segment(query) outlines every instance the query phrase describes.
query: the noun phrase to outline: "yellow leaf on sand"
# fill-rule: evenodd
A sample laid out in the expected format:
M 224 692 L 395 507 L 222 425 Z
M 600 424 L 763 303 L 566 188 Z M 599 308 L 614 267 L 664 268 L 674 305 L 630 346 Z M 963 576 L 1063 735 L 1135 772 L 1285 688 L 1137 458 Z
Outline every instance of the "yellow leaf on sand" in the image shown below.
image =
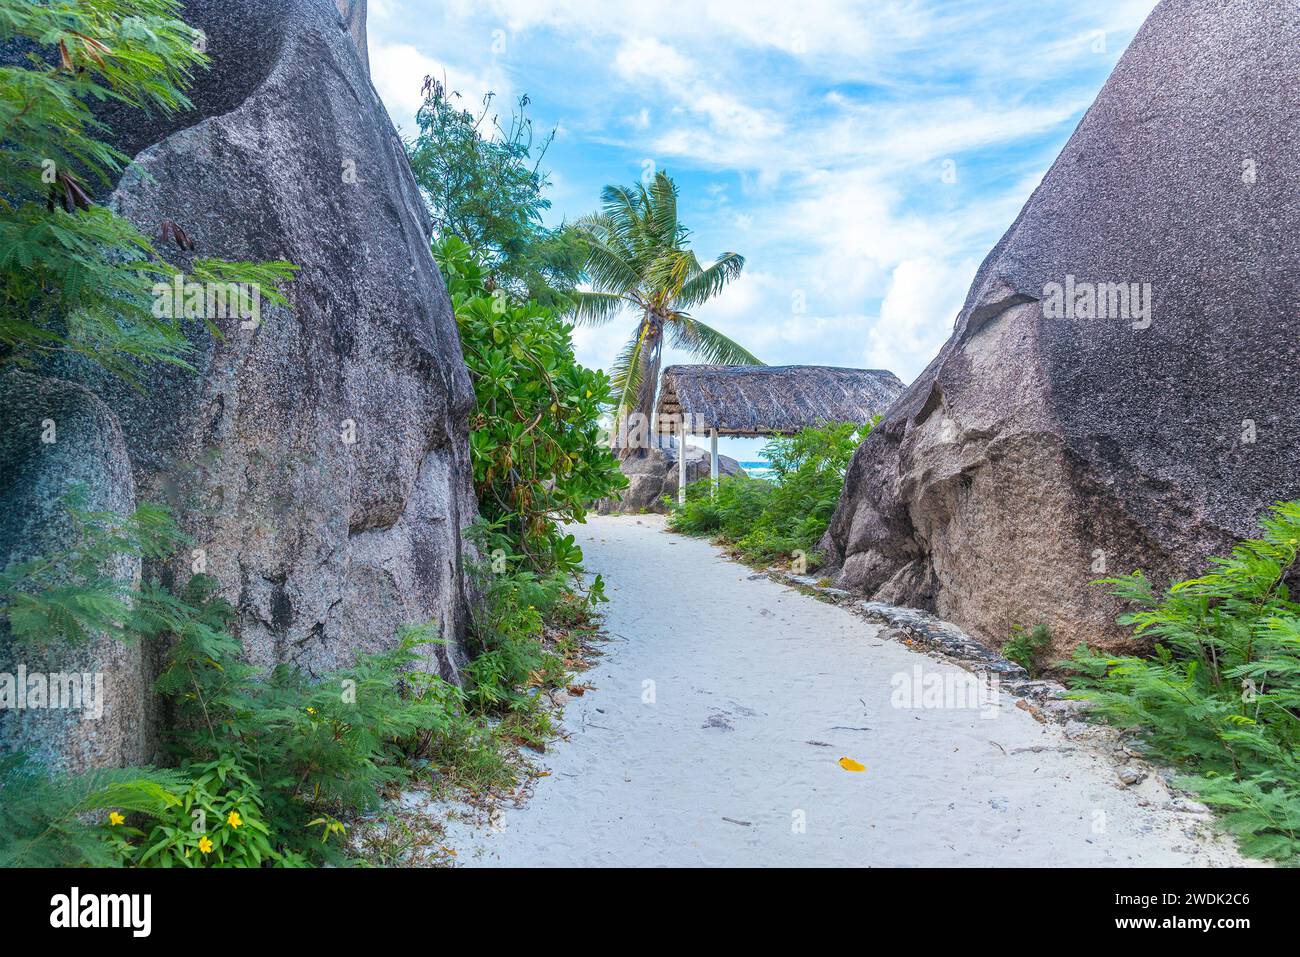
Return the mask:
M 838 763 L 844 770 L 855 772 L 861 772 L 866 770 L 866 766 L 855 760 L 848 757 L 841 757 Z

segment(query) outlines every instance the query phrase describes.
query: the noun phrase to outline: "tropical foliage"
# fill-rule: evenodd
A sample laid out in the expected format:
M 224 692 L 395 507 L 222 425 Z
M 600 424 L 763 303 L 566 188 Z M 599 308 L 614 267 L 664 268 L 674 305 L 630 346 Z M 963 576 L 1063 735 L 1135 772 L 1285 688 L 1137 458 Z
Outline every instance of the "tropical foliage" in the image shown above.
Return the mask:
M 1013 626 L 1011 634 L 1000 650 L 1002 655 L 1009 660 L 1021 665 L 1031 676 L 1037 678 L 1043 672 L 1045 664 L 1044 659 L 1051 647 L 1051 634 L 1047 625 L 1039 623 L 1027 630 L 1019 624 Z
M 1293 600 L 1300 536 L 1300 501 L 1277 504 L 1261 522 L 1262 537 L 1241 542 L 1228 557 L 1213 558 L 1210 572 L 1157 593 L 1142 573 L 1101 581 L 1136 609 L 1119 620 L 1133 627 L 1134 637 L 1150 643 L 1150 656 L 1107 656 L 1081 646 L 1074 656 L 1079 696 L 1093 702 L 1093 713 L 1121 727 L 1134 730 L 1152 755 L 1185 771 L 1176 782 L 1224 813 L 1224 825 L 1240 838 L 1245 852 L 1292 863 L 1300 861 L 1300 603 Z
M 816 547 L 829 525 L 842 490 L 845 473 L 856 448 L 879 419 L 867 424 L 839 423 L 807 428 L 792 437 L 772 439 L 761 452 L 773 469 L 773 480 L 753 479 L 740 475 L 720 480 L 716 495 L 711 497 L 708 479 L 689 485 L 684 506 L 670 502 L 669 528 L 691 534 L 711 535 L 732 546 L 744 561 L 763 564 L 776 561 L 793 561 L 807 570 L 817 565 Z
M 581 667 L 581 632 L 589 627 L 591 605 L 602 598 L 598 581 L 588 598 L 574 597 L 563 574 L 512 573 L 486 576 L 472 634 L 480 654 L 466 671 L 463 688 L 428 672 L 428 647 L 438 641 L 430 627 L 403 628 L 391 652 L 359 656 L 354 665 L 314 679 L 287 665 L 266 672 L 243 661 L 241 642 L 230 632 L 234 611 L 218 594 L 215 580 L 199 574 L 173 591 L 151 581 L 125 593 L 109 582 L 88 580 L 52 599 L 42 565 L 9 575 L 6 603 L 0 607 L 0 629 L 14 633 L 14 613 L 72 604 L 75 590 L 84 591 L 101 612 L 123 615 L 114 634 L 123 640 L 148 642 L 167 651 L 155 690 L 167 700 L 176 730 L 167 738 L 176 769 L 131 768 L 78 775 L 54 775 L 22 754 L 0 760 L 0 866 L 296 866 L 346 860 L 351 822 L 361 812 L 378 809 L 386 792 L 428 773 L 469 788 L 511 786 L 516 774 L 507 750 L 520 744 L 541 748 L 554 733 L 540 691 L 568 686 L 571 671 Z M 164 509 L 154 508 L 143 518 L 82 514 L 86 530 L 63 558 L 68 567 L 85 568 L 111 541 L 122 555 L 165 555 L 188 544 Z M 44 610 L 30 617 L 18 643 L 55 640 L 61 616 Z M 547 640 L 542 621 L 559 627 L 557 637 Z M 12 600 L 14 595 L 29 596 L 35 605 Z
M 0 867 L 114 866 L 122 860 L 108 829 L 126 823 L 127 814 L 150 818 L 160 817 L 181 804 L 181 795 L 189 785 L 189 779 L 179 771 L 146 769 L 100 769 L 77 775 L 51 775 L 46 768 L 23 753 L 0 756 Z
M 611 377 L 616 393 L 615 408 L 648 416 L 652 413 L 666 335 L 670 344 L 708 363 L 761 364 L 752 354 L 720 332 L 689 314 L 714 296 L 743 271 L 744 256 L 726 251 L 706 268 L 702 266 L 688 244 L 690 232 L 678 219 L 678 187 L 660 170 L 650 184 L 633 187 L 607 186 L 602 193 L 602 212 L 582 218 L 576 224 L 589 247 L 585 268 L 592 289 L 576 293 L 575 320 L 599 326 L 628 311 L 637 317 L 634 332 L 612 367 Z
M 543 194 L 549 183 L 541 164 L 554 135 L 553 130 L 538 141 L 527 111 L 529 100 L 525 94 L 517 100 L 505 125 L 491 110 L 494 96 L 487 93 L 477 113 L 459 106 L 460 95 L 434 78 L 425 78 L 425 100 L 418 113 L 419 135 L 407 145 L 408 157 L 434 223 L 436 239 L 459 238 L 482 268 L 484 285 L 489 289 L 504 288 L 515 300 L 529 300 L 550 308 L 564 305 L 580 277 L 585 250 L 580 237 L 572 228 L 546 228 L 541 217 L 552 204 Z
M 126 642 L 149 642 L 163 658 L 157 686 L 176 728 L 167 741 L 175 766 L 56 774 L 25 753 L 0 759 L 0 865 L 289 866 L 343 859 L 351 817 L 378 806 L 387 790 L 430 773 L 469 787 L 510 786 L 516 773 L 506 753 L 519 741 L 539 747 L 549 729 L 534 689 L 565 686 L 576 654 L 566 631 L 564 651 L 548 656 L 538 608 L 579 626 L 599 593 L 577 600 L 556 580 L 498 574 L 484 589 L 485 617 L 475 623 L 475 642 L 498 655 L 470 672 L 467 692 L 428 672 L 429 644 L 439 640 L 427 626 L 405 628 L 387 654 L 359 656 L 353 666 L 314 679 L 287 665 L 267 672 L 249 666 L 231 629 L 233 611 L 206 575 L 168 586 L 149 578 L 136 586 L 110 574 L 118 559 L 151 559 L 156 567 L 184 567 L 173 559 L 188 545 L 166 508 L 145 504 L 128 516 L 86 509 L 84 492 L 68 496 L 68 545 L 57 552 L 12 565 L 0 572 L 0 635 L 15 648 L 81 642 L 107 635 Z M 173 0 L 99 0 L 94 4 L 0 0 L 0 42 L 38 49 L 22 66 L 0 66 L 0 328 L 0 366 L 38 365 L 51 356 L 72 354 L 137 384 L 150 362 L 186 366 L 187 332 L 175 319 L 157 317 L 149 302 L 155 284 L 178 276 L 143 233 L 91 199 L 92 190 L 109 186 L 128 158 L 101 140 L 108 135 L 90 107 L 103 100 L 167 112 L 190 106 L 182 91 L 193 70 L 207 63 Z M 600 394 L 601 381 L 564 369 L 554 321 L 545 332 L 510 326 L 526 347 L 516 354 L 542 365 L 535 374 L 588 400 Z M 257 265 L 196 259 L 186 280 L 257 283 L 270 302 L 285 302 L 276 285 L 292 274 L 285 262 Z M 571 451 L 587 440 L 566 402 L 553 404 L 563 423 L 553 440 Z M 183 227 L 169 223 L 159 227 L 189 253 Z M 559 539 L 549 551 L 572 562 L 572 543 Z M 484 703 L 509 704 L 506 718 L 490 712 Z M 538 460 L 551 448 L 538 441 Z
M 521 560 L 532 570 L 577 572 L 582 555 L 572 536 L 559 533 L 560 522 L 582 521 L 592 503 L 627 485 L 598 427 L 601 407 L 610 400 L 610 383 L 604 372 L 584 368 L 575 361 L 569 327 L 555 310 L 532 301 L 514 302 L 500 287 L 489 292 L 481 268 L 466 245 L 454 236 L 435 245 L 435 254 L 446 277 L 478 403 L 471 421 L 470 449 L 480 513 L 488 524 L 488 549 Z
M 191 350 L 181 319 L 154 315 L 151 296 L 156 283 L 170 283 L 178 270 L 163 259 L 150 238 L 127 220 L 91 200 L 94 192 L 108 189 L 129 158 L 106 142 L 109 131 L 93 112 L 94 104 L 112 102 L 135 108 L 170 113 L 191 107 L 184 93 L 194 70 L 208 65 L 194 31 L 180 19 L 177 0 L 107 0 L 95 3 L 34 3 L 29 0 L 0 0 L 0 45 L 27 43 L 34 48 L 23 65 L 0 65 L 0 234 L 0 369 L 72 354 L 129 381 L 139 381 L 142 364 L 158 362 L 184 366 Z M 285 303 L 280 287 L 295 269 L 289 263 L 232 263 L 200 257 L 191 259 L 188 281 L 256 283 L 267 302 Z
M 161 558 L 177 547 L 181 539 L 166 509 L 145 503 L 129 516 L 86 509 L 86 488 L 74 485 L 65 496 L 68 545 L 57 551 L 29 560 L 12 563 L 0 571 L 0 619 L 9 637 L 38 647 L 61 643 L 80 644 L 98 635 L 110 635 L 124 641 L 133 640 L 137 632 L 132 623 L 143 610 L 142 597 L 129 583 L 104 575 L 116 556 Z

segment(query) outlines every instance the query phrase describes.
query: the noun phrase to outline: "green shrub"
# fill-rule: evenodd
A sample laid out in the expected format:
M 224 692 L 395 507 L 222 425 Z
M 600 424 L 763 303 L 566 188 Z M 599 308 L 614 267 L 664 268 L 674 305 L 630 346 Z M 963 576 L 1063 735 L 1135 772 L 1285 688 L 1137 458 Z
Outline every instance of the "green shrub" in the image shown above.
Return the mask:
M 156 634 L 171 642 L 167 666 L 156 688 L 172 701 L 179 730 L 173 736 L 182 771 L 190 774 L 200 788 L 186 797 L 202 809 L 212 830 L 203 833 L 214 846 L 197 857 L 191 853 L 196 835 L 179 847 L 167 821 L 137 845 L 140 855 L 132 863 L 150 863 L 155 839 L 174 857 L 165 863 L 229 863 L 222 855 L 242 864 L 320 862 L 334 857 L 333 836 L 345 836 L 338 819 L 378 807 L 383 793 L 407 779 L 405 761 L 427 749 L 430 738 L 446 731 L 461 712 L 460 691 L 425 669 L 424 647 L 434 640 L 428 627 L 403 629 L 396 647 L 385 653 L 358 656 L 355 665 L 314 679 L 285 664 L 266 674 L 240 660 L 241 646 L 227 629 L 233 610 L 216 595 L 212 581 L 197 575 L 156 626 Z M 245 821 L 242 827 L 225 819 L 232 809 Z M 265 842 L 259 825 L 265 820 Z
M 843 488 L 844 476 L 855 450 L 874 425 L 874 421 L 863 426 L 845 422 L 807 428 L 793 437 L 775 439 L 764 445 L 763 454 L 773 468 L 773 481 L 736 476 L 720 480 L 716 497 L 711 497 L 708 479 L 693 483 L 687 487 L 686 501 L 682 506 L 670 501 L 669 528 L 690 534 L 711 535 L 734 547 L 742 559 L 753 564 L 764 564 L 803 555 L 811 568 L 816 564 L 815 548 L 828 527 Z
M 759 479 L 751 479 L 742 474 L 720 478 L 715 496 L 710 495 L 710 483 L 706 480 L 688 484 L 685 504 L 674 507 L 668 523 L 673 530 L 698 535 L 718 535 L 732 541 L 742 537 L 760 519 L 775 490 L 774 483 Z
M 1212 571 L 1202 577 L 1177 583 L 1158 596 L 1142 574 L 1102 581 L 1138 609 L 1122 617 L 1120 623 L 1134 626 L 1134 636 L 1152 641 L 1150 657 L 1100 655 L 1081 645 L 1073 659 L 1079 696 L 1093 702 L 1097 715 L 1120 726 L 1136 728 L 1149 753 L 1185 771 L 1176 782 L 1224 813 L 1224 825 L 1239 838 L 1246 853 L 1296 864 L 1300 857 L 1300 605 L 1292 600 L 1287 578 L 1294 575 L 1300 536 L 1300 502 L 1277 504 L 1261 523 L 1263 537 L 1241 542 L 1227 558 L 1212 558 Z
M 542 709 L 540 691 L 568 686 L 570 660 L 558 646 L 546 646 L 544 622 L 550 622 L 576 629 L 589 625 L 592 607 L 605 599 L 599 575 L 584 595 L 575 594 L 570 576 L 557 571 L 544 576 L 519 571 L 493 576 L 483 589 L 483 597 L 471 629 L 473 659 L 463 672 L 465 701 L 472 712 L 499 719 L 498 730 L 510 740 L 539 748 L 554 734 L 549 715 Z
M 208 60 L 195 43 L 196 32 L 181 20 L 178 0 L 99 0 L 95 3 L 34 3 L 30 0 L 0 0 L 0 46 L 26 42 L 36 47 L 23 61 L 0 66 L 0 183 L 4 184 L 0 210 L 0 368 L 38 364 L 53 356 L 75 355 L 129 381 L 140 383 L 142 366 L 153 362 L 185 366 L 192 349 L 181 320 L 154 315 L 152 293 L 157 283 L 170 283 L 178 273 L 134 224 L 92 201 L 90 194 L 108 187 L 130 158 L 104 141 L 108 129 L 93 115 L 92 104 L 108 101 L 143 110 L 172 113 L 191 108 L 184 92 L 196 68 L 207 68 Z M 288 263 L 232 263 L 198 256 L 190 265 L 189 281 L 255 283 L 268 301 L 284 305 L 281 288 L 297 268 Z
M 502 288 L 488 289 L 481 268 L 465 244 L 453 236 L 435 244 L 435 255 L 446 277 L 478 403 L 471 420 L 470 452 L 480 513 L 488 525 L 486 551 L 507 556 L 518 565 L 544 574 L 554 570 L 577 574 L 582 556 L 573 536 L 560 534 L 560 522 L 582 522 L 590 505 L 628 484 L 602 435 L 599 422 L 603 404 L 611 400 L 609 379 L 602 371 L 585 369 L 575 361 L 569 327 L 555 310 L 532 302 L 513 302 Z
M 603 592 L 598 578 L 587 597 L 574 596 L 563 572 L 542 576 L 518 572 L 494 576 L 473 632 L 481 654 L 466 670 L 464 691 L 425 671 L 428 645 L 436 640 L 428 626 L 403 628 L 393 651 L 359 656 L 355 664 L 315 679 L 288 665 L 265 672 L 243 661 L 241 644 L 229 631 L 234 611 L 217 593 L 216 581 L 199 574 L 174 591 L 149 581 L 132 590 L 107 578 L 98 563 L 115 554 L 164 557 L 185 543 L 165 509 L 151 506 L 127 518 L 77 509 L 73 495 L 74 543 L 57 557 L 11 566 L 0 580 L 0 628 L 18 642 L 44 643 L 69 634 L 107 633 L 165 648 L 165 667 L 155 687 L 168 701 L 175 729 L 167 741 L 178 766 L 173 770 L 129 769 L 79 776 L 51 775 L 22 757 L 0 762 L 0 864 L 175 866 L 290 866 L 343 860 L 348 819 L 379 806 L 384 796 L 416 775 L 436 774 L 440 781 L 481 789 L 512 784 L 515 774 L 504 750 L 513 742 L 539 746 L 554 732 L 531 687 L 565 687 L 568 662 L 543 645 L 543 615 L 580 625 Z
M 105 570 L 117 555 L 158 559 L 170 554 L 183 540 L 166 508 L 145 504 L 128 516 L 86 509 L 87 489 L 78 483 L 67 490 L 63 501 L 70 531 L 67 546 L 60 551 L 9 565 L 0 571 L 0 624 L 13 640 L 41 646 L 57 642 L 82 643 L 94 635 L 110 635 L 125 641 L 136 640 L 140 616 L 148 613 L 147 602 L 155 592 L 138 595 L 129 584 L 107 576 Z
M 185 774 L 172 770 L 139 769 L 101 769 L 78 775 L 53 775 L 23 754 L 0 756 L 0 867 L 113 866 L 121 862 L 118 829 L 125 827 L 126 814 L 161 817 L 182 803 L 182 795 L 190 783 Z
M 271 842 L 279 837 L 264 818 L 264 802 L 260 785 L 230 757 L 186 768 L 195 776 L 176 804 L 168 806 L 155 815 L 148 832 L 124 822 L 109 822 L 106 829 L 109 842 L 124 863 L 156 867 L 184 866 L 258 867 L 264 864 L 287 864 L 293 860 L 275 849 Z
M 1011 636 L 1001 649 L 1002 656 L 1020 665 L 1033 677 L 1037 677 L 1043 669 L 1042 657 L 1051 646 L 1051 635 L 1047 626 L 1041 623 L 1033 626 L 1027 633 L 1021 625 L 1013 626 Z

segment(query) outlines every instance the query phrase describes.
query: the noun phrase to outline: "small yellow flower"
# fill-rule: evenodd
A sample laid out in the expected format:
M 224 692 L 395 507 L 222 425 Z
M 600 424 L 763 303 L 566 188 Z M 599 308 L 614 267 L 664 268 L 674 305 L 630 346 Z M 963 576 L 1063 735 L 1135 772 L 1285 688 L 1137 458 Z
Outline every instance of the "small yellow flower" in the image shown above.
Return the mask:
M 233 828 L 239 828 L 243 823 L 242 818 L 238 812 L 232 810 L 227 817 L 227 824 Z
M 116 826 L 124 823 L 125 819 L 123 815 L 117 812 L 110 812 L 109 817 L 109 822 L 110 826 Z
M 210 853 L 213 849 L 213 844 L 205 834 L 200 840 L 198 844 L 199 850 L 205 855 Z
M 316 714 L 316 710 L 312 707 L 307 707 L 306 710 L 308 714 L 314 715 Z

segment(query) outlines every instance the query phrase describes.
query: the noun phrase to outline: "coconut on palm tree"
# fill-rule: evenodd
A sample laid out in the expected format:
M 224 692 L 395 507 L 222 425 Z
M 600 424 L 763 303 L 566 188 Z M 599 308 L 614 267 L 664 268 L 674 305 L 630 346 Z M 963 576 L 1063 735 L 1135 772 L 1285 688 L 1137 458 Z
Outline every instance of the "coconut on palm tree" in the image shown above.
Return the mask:
M 637 317 L 635 330 L 610 371 L 620 414 L 640 413 L 647 422 L 654 406 L 665 335 L 671 335 L 671 345 L 711 364 L 763 364 L 747 350 L 717 330 L 694 318 L 690 312 L 720 292 L 743 268 L 744 256 L 726 251 L 705 269 L 688 246 L 689 231 L 678 221 L 676 184 L 664 172 L 658 172 L 649 186 L 632 187 L 607 186 L 602 193 L 602 212 L 579 219 L 576 226 L 587 242 L 588 254 L 585 270 L 593 289 L 577 293 L 573 318 L 583 324 L 602 325 L 629 311 Z

